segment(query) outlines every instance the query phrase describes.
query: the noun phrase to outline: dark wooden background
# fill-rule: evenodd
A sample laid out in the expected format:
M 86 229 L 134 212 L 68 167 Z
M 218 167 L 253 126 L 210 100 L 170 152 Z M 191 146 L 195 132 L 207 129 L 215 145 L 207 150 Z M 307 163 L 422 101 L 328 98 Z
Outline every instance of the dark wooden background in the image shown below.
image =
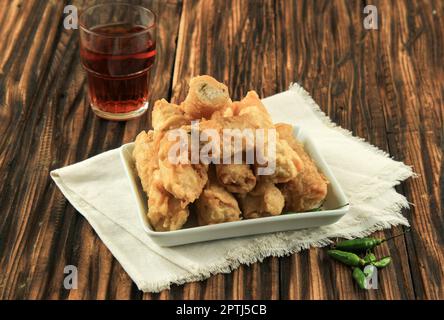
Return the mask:
M 68 203 L 49 178 L 50 170 L 77 162 L 132 140 L 139 131 L 149 126 L 148 116 L 124 123 L 108 122 L 94 116 L 88 105 L 84 75 L 79 59 L 78 31 L 63 29 L 63 8 L 69 1 L 48 1 L 0 0 L 0 299 L 224 299 L 435 299 L 444 299 L 444 234 L 442 161 L 444 100 L 444 1 L 324 0 L 314 1 L 226 0 L 143 1 L 158 14 L 158 53 L 151 101 L 164 97 L 178 102 L 185 96 L 187 80 L 193 75 L 210 74 L 227 84 L 236 100 L 252 88 L 266 96 L 285 90 L 291 82 L 300 82 L 334 121 L 413 167 L 420 177 L 404 182 L 398 189 L 413 203 L 412 209 L 404 211 L 413 227 L 410 233 L 380 247 L 377 254 L 393 256 L 393 265 L 380 273 L 379 290 L 361 291 L 353 282 L 348 269 L 329 260 L 323 249 L 312 249 L 284 258 L 270 258 L 261 263 L 241 267 L 230 274 L 214 276 L 205 281 L 178 286 L 158 294 L 144 294 L 139 291 L 84 218 Z M 366 4 L 376 5 L 379 13 L 379 30 L 366 31 L 363 27 L 363 9 Z M 79 272 L 79 289 L 70 291 L 63 289 L 64 265 L 77 265 Z M 401 231 L 400 227 L 374 234 L 387 237 Z M 81 9 L 94 1 L 74 1 Z

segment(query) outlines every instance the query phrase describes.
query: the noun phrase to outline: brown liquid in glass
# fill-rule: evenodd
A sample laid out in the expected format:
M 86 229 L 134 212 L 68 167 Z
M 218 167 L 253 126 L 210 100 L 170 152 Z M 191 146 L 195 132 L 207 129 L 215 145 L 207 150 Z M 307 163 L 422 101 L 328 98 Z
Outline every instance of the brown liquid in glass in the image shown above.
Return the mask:
M 96 38 L 94 43 L 85 48 L 80 48 L 82 63 L 88 74 L 89 92 L 92 105 L 100 110 L 111 113 L 125 113 L 137 110 L 145 104 L 149 96 L 150 70 L 154 62 L 156 53 L 156 44 L 148 32 L 138 35 L 130 35 L 147 29 L 143 27 L 120 24 L 118 25 L 108 25 L 96 27 L 91 31 L 105 35 Z M 125 34 L 116 41 L 115 38 Z

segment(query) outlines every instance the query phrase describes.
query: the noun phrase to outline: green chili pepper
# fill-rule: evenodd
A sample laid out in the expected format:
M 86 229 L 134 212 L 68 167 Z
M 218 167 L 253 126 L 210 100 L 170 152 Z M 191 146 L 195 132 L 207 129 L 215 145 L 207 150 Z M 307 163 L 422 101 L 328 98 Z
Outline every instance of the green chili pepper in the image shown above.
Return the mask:
M 383 258 L 378 261 L 372 263 L 375 267 L 379 268 L 383 268 L 387 266 L 391 263 L 391 257 L 388 256 Z
M 367 253 L 365 257 L 362 259 L 365 261 L 365 265 L 370 264 L 376 261 L 376 256 L 372 253 Z
M 347 240 L 337 243 L 335 247 L 335 248 L 340 250 L 353 251 L 363 251 L 367 250 L 372 249 L 383 242 L 384 240 L 385 239 L 369 238 L 363 238 L 359 239 Z
M 366 250 L 370 250 L 374 248 L 382 243 L 404 234 L 410 230 L 407 230 L 401 234 L 396 235 L 392 237 L 384 239 L 374 238 L 367 238 L 369 237 L 364 238 L 341 241 L 335 245 L 335 249 L 347 251 L 361 252 Z
M 354 270 L 353 271 L 352 275 L 355 280 L 360 288 L 362 289 L 366 289 L 366 276 L 362 270 L 360 268 L 356 267 L 352 269 Z
M 339 250 L 328 250 L 328 255 L 334 259 L 343 263 L 347 265 L 356 267 L 365 265 L 365 261 L 362 259 L 357 255 L 353 253 L 341 251 Z

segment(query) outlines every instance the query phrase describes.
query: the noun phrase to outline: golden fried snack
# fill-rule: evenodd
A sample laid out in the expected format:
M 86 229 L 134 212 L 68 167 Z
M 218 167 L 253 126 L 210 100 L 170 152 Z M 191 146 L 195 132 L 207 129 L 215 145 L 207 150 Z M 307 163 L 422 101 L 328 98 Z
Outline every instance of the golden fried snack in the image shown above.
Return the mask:
M 223 163 L 223 157 L 229 158 L 235 156 L 233 155 L 242 153 L 247 150 L 252 150 L 254 147 L 254 134 L 249 134 L 243 130 L 246 129 L 252 129 L 259 128 L 252 118 L 245 115 L 246 116 L 220 117 L 200 122 L 199 127 L 200 132 L 204 135 L 205 133 L 210 131 L 215 133 L 217 137 L 217 142 L 213 142 L 213 136 L 209 136 L 209 141 L 216 145 L 217 153 L 211 155 L 215 161 L 217 159 L 218 163 Z M 229 137 L 224 137 L 224 130 L 230 131 L 232 135 Z M 233 141 L 240 141 L 240 148 L 236 149 L 234 147 L 235 145 Z M 224 142 L 224 138 L 230 139 Z M 223 152 L 225 147 L 225 153 Z
M 234 141 L 238 138 L 242 140 L 242 149 L 237 151 L 242 152 L 250 148 L 254 148 L 255 144 L 254 134 L 255 136 L 255 129 L 264 129 L 264 137 L 268 137 L 268 130 L 271 129 L 275 130 L 273 124 L 270 128 L 264 127 L 265 118 L 263 113 L 256 108 L 249 108 L 242 113 L 236 116 L 222 117 L 216 117 L 210 120 L 203 121 L 199 123 L 199 130 L 202 132 L 211 129 L 215 131 L 219 137 L 220 145 L 220 150 L 223 150 L 224 144 L 223 135 L 224 137 L 224 130 L 232 132 Z M 252 135 L 248 135 L 245 129 L 252 129 L 248 132 Z
M 280 215 L 284 207 L 285 201 L 284 197 L 278 188 L 270 180 L 263 178 L 258 180 L 255 188 L 249 193 L 245 195 L 241 195 L 239 198 L 239 203 L 242 210 L 243 217 L 247 219 L 270 216 Z
M 255 106 L 247 106 L 249 107 L 242 108 L 239 112 L 238 116 L 246 118 L 251 118 L 250 122 L 252 122 L 257 128 L 266 129 L 274 128 L 273 123 L 270 116 L 268 112 L 264 112 L 259 108 Z
M 267 114 L 269 117 L 269 114 L 267 110 L 263 104 L 258 94 L 253 90 L 247 92 L 246 96 L 240 101 L 234 102 L 232 106 L 234 116 L 235 115 L 239 115 L 243 109 L 247 108 L 248 107 L 253 107 L 257 108 L 260 112 Z
M 293 126 L 285 123 L 278 123 L 274 125 L 279 136 L 279 138 L 284 140 L 288 143 L 290 147 L 296 151 L 300 150 L 301 144 L 294 136 L 294 131 Z M 301 159 L 303 156 L 305 160 L 306 156 L 306 154 L 302 147 L 303 154 L 301 154 Z
M 269 114 L 258 95 L 255 91 L 249 91 L 245 97 L 240 101 L 236 101 L 229 104 L 224 108 L 217 111 L 212 114 L 211 118 L 212 120 L 217 119 L 224 117 L 229 117 L 236 116 L 244 114 L 250 114 L 257 118 L 255 122 L 255 126 L 265 128 L 269 128 L 273 127 L 273 123 Z M 258 124 L 258 119 L 262 124 L 262 125 Z
M 208 129 L 215 129 L 220 138 L 220 151 L 222 152 L 225 143 L 222 138 L 224 129 L 238 129 L 239 138 L 242 142 L 242 148 L 237 152 L 244 152 L 256 147 L 256 155 L 262 154 L 263 160 L 261 164 L 256 167 L 267 167 L 269 164 L 267 160 L 268 156 L 268 137 L 270 133 L 268 130 L 275 130 L 274 126 L 268 113 L 257 96 L 254 92 L 250 92 L 248 98 L 249 104 L 254 102 L 259 106 L 245 105 L 245 102 L 238 102 L 243 105 L 239 110 L 239 115 L 230 117 L 220 117 L 206 121 L 201 122 L 199 127 L 201 131 Z M 269 155 L 275 159 L 276 166 L 271 180 L 275 183 L 283 183 L 295 178 L 298 173 L 302 168 L 303 164 L 297 153 L 291 148 L 285 140 L 279 139 L 276 134 L 276 141 L 275 155 Z M 264 129 L 264 140 L 261 149 L 257 142 L 243 135 L 244 129 Z M 234 141 L 238 134 L 234 134 Z
M 249 91 L 245 97 L 241 101 L 237 101 L 226 105 L 215 113 L 211 120 L 202 122 L 201 129 L 214 128 L 218 130 L 225 129 L 243 129 L 248 128 L 252 129 L 269 128 L 274 128 L 270 115 L 263 104 L 258 95 L 255 91 Z
M 231 103 L 230 105 L 229 103 L 226 107 L 216 111 L 212 114 L 210 119 L 212 120 L 216 120 L 221 118 L 224 117 L 231 117 L 234 115 L 232 107 Z
M 279 139 L 276 134 L 276 149 L 275 147 L 276 154 L 275 158 L 276 162 L 276 169 L 269 179 L 274 183 L 284 183 L 294 178 L 301 169 L 303 165 L 301 160 L 295 151 L 288 145 L 286 141 Z M 255 123 L 257 127 L 267 129 L 274 129 L 274 126 L 271 117 L 260 99 L 258 95 L 255 91 L 249 91 L 245 97 L 239 102 L 233 104 L 234 114 L 250 117 Z M 269 142 L 267 132 L 265 130 L 264 149 L 262 154 L 266 157 L 267 155 L 267 147 Z
M 148 133 L 144 131 L 139 133 L 135 140 L 135 146 L 133 152 L 133 156 L 135 160 L 136 168 L 138 175 L 140 178 L 143 189 L 148 194 L 152 178 L 152 172 L 158 168 L 157 156 L 158 144 L 160 139 L 160 135 L 156 134 L 151 129 Z
M 152 131 L 147 132 L 143 131 L 136 137 L 135 146 L 133 153 L 136 165 L 136 169 L 141 180 L 142 186 L 148 197 L 148 211 L 147 215 L 150 223 L 156 231 L 164 231 L 180 229 L 187 219 L 189 214 L 188 209 L 181 206 L 181 201 L 176 199 L 164 189 L 160 176 L 157 153 L 159 148 L 159 144 L 163 134 Z
M 215 129 L 218 133 L 222 134 L 223 129 L 241 129 L 239 130 L 248 129 L 257 129 L 261 128 L 261 120 L 259 117 L 259 112 L 254 110 L 250 110 L 250 113 L 245 113 L 241 115 L 226 117 L 217 117 L 213 119 L 209 120 L 201 121 L 199 124 L 199 129 L 202 130 L 211 129 Z
M 213 113 L 210 119 L 214 120 L 219 119 L 225 117 L 229 117 L 238 116 L 242 114 L 250 114 L 252 111 L 252 115 L 257 118 L 255 122 L 255 126 L 265 128 L 269 128 L 274 127 L 270 116 L 267 110 L 260 99 L 258 95 L 255 91 L 249 91 L 245 97 L 241 101 L 237 101 L 229 103 L 225 107 L 218 110 Z M 259 125 L 257 120 L 259 120 L 265 125 Z
M 297 152 L 292 149 L 286 140 L 281 139 L 276 137 L 275 169 L 273 173 L 267 176 L 273 183 L 283 183 L 287 182 L 296 177 L 303 168 L 304 164 Z M 257 168 L 260 167 L 265 165 L 255 167 Z
M 258 95 L 255 91 L 248 91 L 247 95 L 240 101 L 232 104 L 233 115 L 243 115 L 252 116 L 256 124 L 260 128 L 273 128 L 273 122 L 270 115 Z
M 285 198 L 286 207 L 286 211 L 302 212 L 311 210 L 321 206 L 327 194 L 327 189 L 328 181 L 323 174 L 319 172 L 314 162 L 305 151 L 303 145 L 293 136 L 293 128 L 291 125 L 283 124 L 275 124 L 280 138 L 285 139 L 292 148 L 300 157 L 304 164 L 302 171 L 293 179 L 286 183 L 279 186 L 279 187 Z
M 190 124 L 191 120 L 177 104 L 168 103 L 165 99 L 161 99 L 156 101 L 152 113 L 152 125 L 155 131 L 161 131 L 173 129 L 178 128 L 184 125 Z
M 183 103 L 183 107 L 187 115 L 194 119 L 204 118 L 209 119 L 214 112 L 224 109 L 231 104 L 227 86 L 219 82 L 212 77 L 206 75 L 194 77 L 190 81 L 190 86 L 188 94 Z
M 168 231 L 180 229 L 186 222 L 189 215 L 189 211 L 187 207 L 183 207 L 181 201 L 175 198 L 168 192 L 167 192 L 163 186 L 159 170 L 156 170 L 151 173 L 152 177 L 152 182 L 148 194 L 148 219 L 152 227 L 157 231 Z
M 156 101 L 152 114 L 152 124 L 155 131 L 142 132 L 137 136 L 133 153 L 138 174 L 141 180 L 143 189 L 148 195 L 148 219 L 155 230 L 160 231 L 176 230 L 182 228 L 189 216 L 188 205 L 194 201 L 199 224 L 203 225 L 240 220 L 242 215 L 248 219 L 281 214 L 284 208 L 289 211 L 306 211 L 320 206 L 326 197 L 328 182 L 305 151 L 303 145 L 294 138 L 292 126 L 284 124 L 273 125 L 270 115 L 256 92 L 251 91 L 240 101 L 232 102 L 228 94 L 228 87 L 209 76 L 199 76 L 191 79 L 189 93 L 180 106 L 163 100 Z M 191 161 L 191 143 L 192 127 L 189 122 L 195 119 L 199 120 L 199 128 L 202 140 L 198 142 L 196 146 L 200 156 L 206 153 L 214 160 L 221 160 L 242 156 L 244 164 L 223 164 L 211 165 L 211 172 L 206 161 L 202 159 Z M 182 137 L 186 141 L 185 148 L 178 148 L 178 140 L 171 140 L 170 133 L 179 128 L 184 130 Z M 226 149 L 227 144 L 232 147 L 239 143 L 240 150 Z M 214 139 L 218 145 L 207 145 L 208 139 Z M 272 142 L 276 142 L 275 154 L 267 152 L 273 150 Z M 254 165 L 246 164 L 245 160 L 251 161 L 254 156 Z M 264 173 L 265 168 L 273 169 Z M 236 129 L 229 132 L 225 129 Z M 263 137 L 257 136 L 263 133 Z
M 248 164 L 216 164 L 216 174 L 219 181 L 225 188 L 228 191 L 234 193 L 248 193 L 255 187 L 256 183 L 256 178 L 253 172 Z
M 207 170 L 207 165 L 199 163 L 194 165 L 190 161 L 191 157 L 189 153 L 187 159 L 182 159 L 180 162 L 176 157 L 177 155 L 172 156 L 170 152 L 178 140 L 174 141 L 169 141 L 168 133 L 167 132 L 160 142 L 159 157 L 159 161 L 160 175 L 164 188 L 176 198 L 182 201 L 182 206 L 184 207 L 190 203 L 194 202 L 200 195 L 208 179 Z M 178 164 L 174 162 L 178 160 Z
M 205 188 L 200 196 L 196 201 L 196 209 L 199 225 L 207 225 L 240 220 L 241 211 L 240 210 L 237 201 L 233 195 L 226 190 L 219 183 L 213 172 L 212 172 Z

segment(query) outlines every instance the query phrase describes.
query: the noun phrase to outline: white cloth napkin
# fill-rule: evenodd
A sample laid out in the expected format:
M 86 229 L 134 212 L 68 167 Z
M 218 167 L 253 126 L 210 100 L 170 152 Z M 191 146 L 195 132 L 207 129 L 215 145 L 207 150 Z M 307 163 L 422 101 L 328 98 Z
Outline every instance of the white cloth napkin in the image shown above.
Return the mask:
M 148 292 L 157 292 L 170 287 L 171 284 L 178 284 L 205 279 L 213 274 L 229 272 L 241 264 L 249 264 L 263 259 L 269 256 L 281 256 L 297 252 L 312 246 L 324 246 L 330 243 L 329 238 L 338 237 L 348 238 L 365 236 L 377 230 L 401 224 L 408 225 L 408 221 L 400 214 L 401 208 L 409 206 L 406 198 L 395 191 L 393 187 L 403 180 L 413 175 L 412 169 L 400 162 L 392 160 L 387 154 L 359 139 L 352 136 L 350 132 L 332 124 L 303 88 L 296 84 L 287 91 L 263 100 L 275 122 L 297 123 L 314 138 L 322 154 L 349 198 L 351 205 L 350 211 L 339 222 L 328 226 L 303 230 L 193 244 L 170 248 L 158 247 L 145 233 L 138 219 L 136 206 L 116 148 L 76 164 L 52 171 L 51 176 L 62 192 L 70 202 L 89 222 L 102 240 L 141 290 Z

